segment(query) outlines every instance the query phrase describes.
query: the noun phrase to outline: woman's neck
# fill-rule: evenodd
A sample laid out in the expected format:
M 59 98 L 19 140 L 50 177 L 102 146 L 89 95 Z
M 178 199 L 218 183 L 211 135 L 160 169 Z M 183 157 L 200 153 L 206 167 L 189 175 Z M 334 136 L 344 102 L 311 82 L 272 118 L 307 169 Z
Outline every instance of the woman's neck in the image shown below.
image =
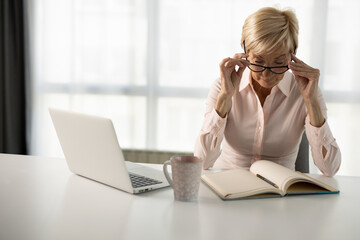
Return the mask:
M 272 88 L 265 88 L 261 86 L 258 82 L 252 79 L 253 89 L 254 87 L 255 92 L 257 95 L 260 101 L 261 105 L 262 106 L 263 106 L 266 98 L 270 93 Z

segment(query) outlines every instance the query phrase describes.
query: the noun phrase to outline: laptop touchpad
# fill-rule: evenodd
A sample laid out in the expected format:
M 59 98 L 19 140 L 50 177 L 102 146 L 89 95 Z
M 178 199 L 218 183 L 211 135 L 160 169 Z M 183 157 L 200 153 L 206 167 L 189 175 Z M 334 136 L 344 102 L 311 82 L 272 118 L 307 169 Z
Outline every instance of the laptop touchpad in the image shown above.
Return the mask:
M 133 163 L 134 162 L 125 161 L 126 167 L 128 171 L 134 170 L 136 169 L 140 169 L 144 167 L 139 164 Z

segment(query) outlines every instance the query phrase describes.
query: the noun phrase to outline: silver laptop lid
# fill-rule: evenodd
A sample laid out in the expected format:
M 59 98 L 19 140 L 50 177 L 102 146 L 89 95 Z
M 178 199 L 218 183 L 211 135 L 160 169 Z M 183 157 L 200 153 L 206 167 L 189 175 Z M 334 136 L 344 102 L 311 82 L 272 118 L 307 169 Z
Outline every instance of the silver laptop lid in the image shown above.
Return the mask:
M 125 164 L 124 159 L 115 131 L 112 121 L 110 119 L 50 108 L 49 111 L 64 154 L 69 168 L 73 172 L 77 174 L 100 182 L 128 192 L 133 193 L 133 189 L 131 183 Z

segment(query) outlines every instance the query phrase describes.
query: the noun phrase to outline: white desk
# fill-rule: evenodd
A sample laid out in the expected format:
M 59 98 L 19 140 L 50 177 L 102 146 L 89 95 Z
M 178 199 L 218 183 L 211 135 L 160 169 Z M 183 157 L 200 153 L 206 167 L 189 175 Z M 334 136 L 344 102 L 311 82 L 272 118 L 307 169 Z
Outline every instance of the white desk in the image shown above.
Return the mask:
M 223 201 L 202 183 L 200 187 L 200 194 L 198 202 L 174 202 L 172 188 L 163 189 L 139 195 L 131 195 L 93 181 L 80 177 L 69 172 L 64 159 L 10 155 L 0 154 L 0 240 L 24 239 L 147 239 L 288 239 L 360 239 L 360 196 L 359 192 L 360 178 L 339 176 L 332 178 L 320 177 L 325 181 L 340 188 L 341 194 L 296 196 L 282 198 L 227 201 Z

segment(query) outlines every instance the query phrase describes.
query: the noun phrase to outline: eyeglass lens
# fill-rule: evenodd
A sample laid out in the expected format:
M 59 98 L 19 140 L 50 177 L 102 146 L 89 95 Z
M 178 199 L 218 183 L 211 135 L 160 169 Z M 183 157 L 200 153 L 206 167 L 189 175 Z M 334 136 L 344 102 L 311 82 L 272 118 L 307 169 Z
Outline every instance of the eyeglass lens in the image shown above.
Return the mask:
M 288 68 L 287 66 L 283 66 L 279 67 L 273 67 L 269 68 L 270 71 L 274 73 L 280 74 L 285 72 L 289 69 Z M 265 70 L 266 68 L 267 67 L 256 65 L 251 65 L 249 66 L 250 70 L 251 70 L 255 72 L 261 72 Z

